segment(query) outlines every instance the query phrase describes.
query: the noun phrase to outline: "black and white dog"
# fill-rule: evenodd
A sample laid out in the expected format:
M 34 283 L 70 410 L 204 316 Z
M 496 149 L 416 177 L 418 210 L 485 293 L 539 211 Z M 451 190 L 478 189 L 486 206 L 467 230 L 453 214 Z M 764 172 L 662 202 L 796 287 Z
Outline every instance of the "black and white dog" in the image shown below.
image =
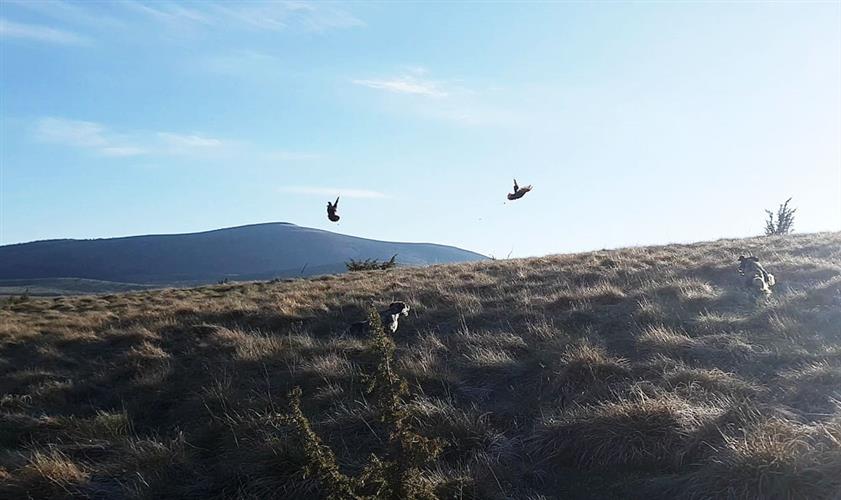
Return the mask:
M 398 323 L 400 316 L 408 316 L 409 306 L 402 302 L 392 302 L 388 308 L 379 312 L 382 325 L 386 332 L 395 333 L 399 327 Z M 350 329 L 350 333 L 362 333 L 367 332 L 370 326 L 370 322 L 366 320 L 351 324 Z

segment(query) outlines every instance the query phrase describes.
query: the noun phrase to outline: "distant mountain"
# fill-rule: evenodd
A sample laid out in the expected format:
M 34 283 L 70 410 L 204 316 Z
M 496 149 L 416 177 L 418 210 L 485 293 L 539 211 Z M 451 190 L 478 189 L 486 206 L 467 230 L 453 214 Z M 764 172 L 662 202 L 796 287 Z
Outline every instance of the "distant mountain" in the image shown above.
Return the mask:
M 350 259 L 387 259 L 396 254 L 399 265 L 423 265 L 483 260 L 485 256 L 450 246 L 422 243 L 393 243 L 355 237 L 283 223 L 266 223 L 187 234 L 153 235 L 85 240 L 64 239 L 0 246 L 0 289 L 5 282 L 18 288 L 45 279 L 69 278 L 110 282 L 143 288 L 147 285 L 170 285 L 212 283 L 225 279 L 236 280 L 264 279 L 341 272 L 345 270 L 344 263 Z M 103 284 L 103 290 L 114 288 Z

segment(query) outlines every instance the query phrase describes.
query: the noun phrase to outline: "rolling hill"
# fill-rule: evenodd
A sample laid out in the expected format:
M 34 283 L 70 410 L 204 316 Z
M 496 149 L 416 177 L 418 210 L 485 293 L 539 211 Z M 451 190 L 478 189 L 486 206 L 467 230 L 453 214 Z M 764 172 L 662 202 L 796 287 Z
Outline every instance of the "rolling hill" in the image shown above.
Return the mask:
M 485 259 L 483 255 L 449 246 L 421 243 L 393 243 L 348 236 L 286 223 L 265 223 L 189 234 L 153 235 L 87 240 L 60 239 L 0 246 L 0 287 L 19 289 L 29 287 L 38 290 L 96 291 L 107 292 L 123 290 L 127 287 L 142 289 L 146 285 L 177 285 L 213 283 L 223 280 L 250 280 L 344 272 L 344 263 L 350 259 L 387 259 L 397 253 L 399 265 L 415 266 L 473 261 Z M 66 278 L 87 281 L 71 283 L 68 289 Z
M 365 317 L 366 307 L 402 299 L 412 308 L 393 338 L 398 346 L 393 369 L 407 380 L 411 395 L 403 401 L 415 429 L 444 443 L 443 452 L 420 475 L 439 498 L 509 499 L 598 498 L 724 498 L 837 499 L 841 486 L 841 232 L 747 239 L 355 273 L 290 281 L 256 282 L 90 296 L 45 298 L 15 297 L 0 300 L 0 498 L 325 498 L 324 482 L 305 472 L 304 447 L 284 418 L 293 386 L 303 388 L 303 409 L 316 433 L 335 453 L 341 472 L 356 475 L 372 453 L 383 453 L 389 436 L 367 384 L 375 345 L 366 337 L 345 334 L 348 323 Z M 744 289 L 735 258 L 750 252 L 778 278 L 773 296 L 757 299 Z

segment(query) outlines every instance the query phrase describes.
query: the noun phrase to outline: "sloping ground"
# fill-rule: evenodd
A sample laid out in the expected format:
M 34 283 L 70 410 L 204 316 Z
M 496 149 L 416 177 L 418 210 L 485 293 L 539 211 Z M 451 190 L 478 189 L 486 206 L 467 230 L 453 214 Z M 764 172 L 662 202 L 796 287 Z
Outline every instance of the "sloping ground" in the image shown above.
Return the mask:
M 77 278 L 46 278 L 42 279 L 16 280 L 6 280 L 0 279 L 0 296 L 19 296 L 24 295 L 41 296 L 74 295 L 93 293 L 117 293 L 140 290 L 155 289 L 155 285 L 146 285 L 131 283 L 123 283 Z
M 340 334 L 347 322 L 363 318 L 366 304 L 404 300 L 414 308 L 397 333 L 399 371 L 411 382 L 415 423 L 428 435 L 441 437 L 449 444 L 428 476 L 443 497 L 470 498 L 837 498 L 841 489 L 841 233 L 735 240 L 364 273 L 282 283 L 258 283 L 89 297 L 7 301 L 0 314 L 0 498 L 94 497 L 319 498 L 319 485 L 302 476 L 300 446 L 280 420 L 290 388 L 300 384 L 316 432 L 336 451 L 343 469 L 352 474 L 383 442 L 382 430 L 362 390 L 368 350 L 364 340 Z M 740 288 L 735 257 L 752 251 L 779 281 L 771 299 L 755 301 Z

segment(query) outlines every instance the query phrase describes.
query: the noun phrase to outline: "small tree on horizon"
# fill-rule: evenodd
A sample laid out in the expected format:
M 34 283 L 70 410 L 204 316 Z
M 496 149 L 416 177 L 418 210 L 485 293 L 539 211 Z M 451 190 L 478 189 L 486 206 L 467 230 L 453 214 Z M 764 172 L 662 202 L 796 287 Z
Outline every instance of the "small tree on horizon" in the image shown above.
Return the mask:
M 789 203 L 792 198 L 789 198 L 782 204 L 778 208 L 776 215 L 771 210 L 765 210 L 768 216 L 765 227 L 765 235 L 782 235 L 789 234 L 793 231 L 794 215 L 797 208 L 789 208 Z

